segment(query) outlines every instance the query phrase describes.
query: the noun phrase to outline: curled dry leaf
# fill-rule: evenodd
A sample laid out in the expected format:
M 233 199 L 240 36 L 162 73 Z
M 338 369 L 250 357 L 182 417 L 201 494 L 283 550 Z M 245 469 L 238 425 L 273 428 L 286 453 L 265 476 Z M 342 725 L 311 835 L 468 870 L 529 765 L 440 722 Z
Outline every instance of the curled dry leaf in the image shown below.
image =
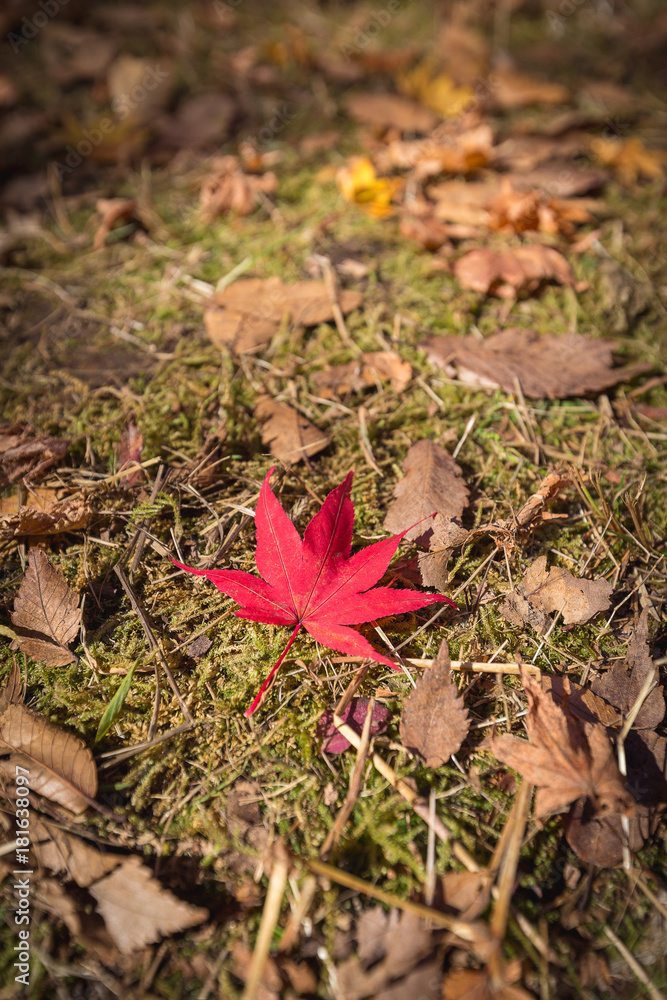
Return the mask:
M 499 387 L 510 393 L 517 392 L 517 382 L 526 397 L 537 399 L 557 399 L 600 392 L 651 368 L 650 364 L 641 363 L 613 368 L 614 342 L 588 338 L 574 333 L 558 337 L 549 334 L 541 336 L 534 331 L 511 328 L 492 335 L 481 342 L 476 337 L 430 337 L 420 345 L 427 353 L 432 363 L 469 384 L 495 389 Z
M 532 563 L 526 572 L 523 582 L 523 590 L 530 603 L 548 613 L 556 611 L 561 612 L 564 624 L 583 624 L 591 620 L 598 613 L 608 610 L 613 589 L 612 585 L 605 579 L 589 580 L 574 577 L 568 570 L 558 567 L 547 568 L 547 556 L 541 556 Z
M 29 503 L 18 507 L 13 498 L 0 500 L 0 540 L 24 537 L 43 537 L 61 533 L 77 531 L 86 526 L 91 516 L 90 502 L 84 497 L 57 501 L 55 491 L 37 489 L 31 491 L 28 496 Z
M 262 442 L 269 447 L 270 453 L 283 462 L 291 464 L 301 461 L 305 458 L 314 456 L 329 445 L 330 438 L 294 408 L 285 403 L 273 400 L 269 395 L 259 396 L 255 409 L 255 416 L 262 426 Z
M 162 887 L 137 856 L 129 856 L 110 874 L 90 886 L 89 891 L 97 901 L 98 907 L 110 934 L 120 951 L 126 954 L 158 941 L 161 937 L 179 932 L 199 924 L 208 918 L 208 910 L 184 902 Z
M 352 392 L 358 393 L 371 387 L 376 387 L 381 381 L 389 381 L 393 389 L 398 393 L 402 393 L 412 378 L 412 366 L 393 351 L 363 352 L 360 358 L 343 364 L 331 366 L 313 374 L 312 381 L 319 395 L 323 398 L 331 398 L 335 395 L 342 396 Z
M 528 698 L 529 710 L 525 720 L 530 742 L 508 735 L 492 737 L 491 748 L 497 758 L 514 768 L 527 780 L 536 785 L 535 812 L 538 817 L 562 810 L 577 799 L 589 798 L 598 812 L 632 815 L 635 805 L 633 797 L 626 789 L 617 765 L 612 745 L 605 728 L 600 725 L 581 721 L 568 709 L 557 704 L 551 695 L 544 692 L 539 684 L 523 669 L 521 679 Z
M 400 732 L 402 744 L 428 767 L 438 768 L 447 762 L 451 756 L 459 750 L 469 731 L 470 723 L 467 710 L 452 678 L 447 643 L 443 641 L 432 666 L 419 679 L 415 688 L 405 701 L 400 721 Z
M 28 769 L 30 776 L 30 790 L 58 803 L 76 814 L 83 812 L 97 791 L 97 773 L 92 754 L 80 738 L 64 730 L 25 706 L 21 699 L 18 666 L 14 664 L 8 683 L 0 696 L 0 752 L 10 754 L 0 762 L 0 770 L 4 775 L 14 777 L 18 766 Z
M 434 514 L 441 518 L 458 518 L 469 501 L 469 491 L 462 478 L 462 470 L 443 447 L 430 439 L 424 439 L 411 446 L 403 463 L 404 476 L 395 486 L 393 492 L 395 498 L 390 505 L 383 525 L 385 530 L 393 532 L 406 531 L 405 537 L 409 540 L 415 539 L 434 526 Z
M 245 216 L 252 212 L 258 200 L 258 195 L 273 193 L 277 187 L 277 178 L 271 171 L 261 175 L 245 173 L 241 167 L 238 158 L 234 156 L 226 156 L 217 159 L 214 163 L 214 171 L 204 179 L 200 192 L 200 206 L 206 218 L 212 219 L 229 211 L 240 216 Z
M 227 347 L 239 353 L 256 353 L 273 338 L 284 318 L 288 317 L 294 326 L 310 326 L 333 320 L 333 303 L 324 281 L 308 280 L 285 284 L 278 276 L 265 279 L 252 278 L 238 280 L 214 296 L 214 301 L 205 312 L 204 317 L 207 333 L 216 347 Z M 346 290 L 340 293 L 338 303 L 345 316 L 362 303 L 364 297 L 358 292 Z
M 24 479 L 35 480 L 44 472 L 63 458 L 69 446 L 67 442 L 59 438 L 47 436 L 36 437 L 31 427 L 25 423 L 18 423 L 0 430 L 0 487 Z
M 67 646 L 78 634 L 81 616 L 77 596 L 70 589 L 60 571 L 50 564 L 42 549 L 31 549 L 29 557 L 29 565 L 14 603 L 14 611 L 10 614 L 17 633 L 20 649 L 30 657 L 49 666 L 64 666 L 77 658 Z
M 485 248 L 472 250 L 454 264 L 454 272 L 462 287 L 508 299 L 514 298 L 519 294 L 531 294 L 545 282 L 552 281 L 567 286 L 573 286 L 574 280 L 569 265 L 562 254 L 552 248 L 538 244 L 527 244 L 514 249 L 498 252 Z

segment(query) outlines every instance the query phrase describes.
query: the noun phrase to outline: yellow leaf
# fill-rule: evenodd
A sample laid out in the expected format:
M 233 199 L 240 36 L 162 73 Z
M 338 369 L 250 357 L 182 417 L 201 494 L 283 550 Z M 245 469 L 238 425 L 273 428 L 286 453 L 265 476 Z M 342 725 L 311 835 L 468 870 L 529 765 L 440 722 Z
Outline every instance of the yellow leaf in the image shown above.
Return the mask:
M 667 162 L 667 152 L 648 149 L 639 138 L 633 137 L 626 140 L 595 138 L 591 143 L 591 151 L 602 164 L 615 170 L 621 182 L 625 184 L 635 183 L 642 177 L 652 180 L 662 180 Z
M 365 211 L 377 218 L 383 218 L 393 213 L 391 201 L 403 186 L 403 179 L 396 178 L 377 177 L 374 166 L 368 157 L 358 156 L 350 159 L 348 163 L 337 171 L 336 178 L 338 187 L 345 199 L 358 205 Z
M 458 116 L 474 101 L 474 93 L 468 86 L 459 86 L 446 74 L 436 74 L 427 60 L 399 77 L 399 84 L 404 93 L 417 99 L 426 107 L 434 111 L 445 118 Z

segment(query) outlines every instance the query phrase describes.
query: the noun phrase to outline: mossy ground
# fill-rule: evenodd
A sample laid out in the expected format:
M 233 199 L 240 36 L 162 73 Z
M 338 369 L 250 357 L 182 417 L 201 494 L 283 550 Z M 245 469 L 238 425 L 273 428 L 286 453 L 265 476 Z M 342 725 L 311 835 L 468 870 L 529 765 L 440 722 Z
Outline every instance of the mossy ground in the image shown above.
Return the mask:
M 152 621 L 195 722 L 194 729 L 115 765 L 100 756 L 100 799 L 125 818 L 121 825 L 91 813 L 86 824 L 102 840 L 140 849 L 174 890 L 209 908 L 214 918 L 203 931 L 170 941 L 150 988 L 154 997 L 197 997 L 203 985 L 192 956 L 201 951 L 213 962 L 235 939 L 254 944 L 262 902 L 244 911 L 233 896 L 239 878 L 226 864 L 234 839 L 224 823 L 226 795 L 239 776 L 258 782 L 264 825 L 299 858 L 315 858 L 335 818 L 328 785 L 341 805 L 355 760 L 352 752 L 324 761 L 316 737 L 316 721 L 340 696 L 356 668 L 332 661 L 306 634 L 298 638 L 262 710 L 248 723 L 242 714 L 287 640 L 285 630 L 236 619 L 230 602 L 206 583 L 175 572 L 164 553 L 178 550 L 190 564 L 221 545 L 212 510 L 229 536 L 243 518 L 228 505 L 250 503 L 272 460 L 264 451 L 252 408 L 260 390 L 292 401 L 333 439 L 330 447 L 306 466 L 288 471 L 280 485 L 281 500 L 301 531 L 333 484 L 354 468 L 355 545 L 377 538 L 408 446 L 426 436 L 453 448 L 476 417 L 457 457 L 473 493 L 470 523 L 512 517 L 536 487 L 551 462 L 599 474 L 601 500 L 592 485 L 559 506 L 569 519 L 521 540 L 509 563 L 492 561 L 483 597 L 505 593 L 537 555 L 548 553 L 552 563 L 614 580 L 616 604 L 629 597 L 607 628 L 603 618 L 588 626 L 556 626 L 546 643 L 502 619 L 492 598 L 476 606 L 483 575 L 474 575 L 494 546 L 479 540 L 455 562 L 449 585 L 461 605 L 403 648 L 404 655 L 431 657 L 446 637 L 453 659 L 486 660 L 503 645 L 502 659 L 519 654 L 548 671 L 558 667 L 575 679 L 625 649 L 637 598 L 628 596 L 651 568 L 646 588 L 656 604 L 664 593 L 665 565 L 659 558 L 666 533 L 664 427 L 636 425 L 626 404 L 634 383 L 599 398 L 522 404 L 505 393 L 480 391 L 435 374 L 417 345 L 426 332 L 467 333 L 474 322 L 483 334 L 513 323 L 543 332 L 605 335 L 610 305 L 600 291 L 594 255 L 571 256 L 576 279 L 591 284 L 581 295 L 558 287 L 511 306 L 461 290 L 454 278 L 433 270 L 430 257 L 402 238 L 394 220 L 375 220 L 343 203 L 326 168 L 360 149 L 348 122 L 337 150 L 307 158 L 295 149 L 315 110 L 302 69 L 288 64 L 285 87 L 301 96 L 303 109 L 274 146 L 282 151 L 275 213 L 203 223 L 196 200 L 200 164 L 183 173 L 169 167 L 148 169 L 152 208 L 160 223 L 160 238 L 113 240 L 99 252 L 89 249 L 98 194 L 146 199 L 146 169 L 87 167 L 57 198 L 59 213 L 17 247 L 2 274 L 5 302 L 11 302 L 0 396 L 5 421 L 23 420 L 72 442 L 60 480 L 66 490 L 80 485 L 82 468 L 98 474 L 85 487 L 97 512 L 86 532 L 50 538 L 46 547 L 73 587 L 85 595 L 86 644 L 74 665 L 56 669 L 26 662 L 29 705 L 93 744 L 98 723 L 125 670 L 140 661 L 122 716 L 96 748 L 100 755 L 144 741 L 153 706 L 155 677 L 144 632 L 112 572 L 140 520 L 150 518 L 150 538 L 131 583 Z M 232 358 L 210 346 L 189 277 L 213 284 L 247 258 L 246 275 L 301 279 L 312 252 L 361 259 L 368 267 L 362 308 L 348 318 L 349 334 L 362 351 L 392 346 L 413 365 L 415 378 L 401 396 L 388 387 L 366 393 L 367 428 L 379 474 L 366 463 L 360 444 L 356 397 L 324 403 L 313 389 L 314 371 L 352 358 L 332 323 L 304 331 L 283 327 L 263 358 Z M 493 781 L 499 766 L 480 743 L 494 718 L 508 731 L 521 704 L 515 679 L 460 681 L 477 728 L 458 762 L 434 771 L 421 767 L 398 747 L 398 708 L 409 687 L 405 677 L 375 666 L 359 693 L 370 695 L 381 685 L 394 691 L 395 719 L 376 746 L 401 776 L 413 778 L 422 793 L 435 792 L 445 824 L 476 859 L 486 862 L 503 827 L 513 797 Z M 515 905 L 546 934 L 560 957 L 558 996 L 594 996 L 577 981 L 577 957 L 584 940 L 598 941 L 608 922 L 631 949 L 639 949 L 651 905 L 621 870 L 581 871 L 591 882 L 581 912 L 582 936 L 560 920 L 570 892 L 562 871 L 584 868 L 564 842 L 559 819 L 531 825 L 521 855 Z M 332 862 L 401 898 L 418 898 L 424 887 L 427 827 L 372 768 Z M 609 218 L 601 222 L 600 243 L 613 245 L 618 218 L 625 226 L 618 261 L 640 282 L 651 276 L 649 307 L 619 340 L 626 358 L 664 366 L 665 262 L 658 254 L 655 221 L 665 202 L 655 184 L 629 191 L 612 182 L 605 195 Z M 178 466 L 195 456 L 210 431 L 225 423 L 224 459 L 214 482 L 195 494 L 169 480 L 149 510 L 147 485 L 123 489 L 103 481 L 117 469 L 120 428 L 132 410 L 144 436 L 143 459 Z M 53 996 L 54 974 L 65 991 L 81 979 L 81 956 L 63 928 L 43 919 L 34 930 L 34 944 L 71 971 L 47 974 L 36 957 L 30 998 Z M 330 954 L 340 917 L 363 906 L 361 898 L 332 886 L 322 891 L 311 914 L 316 936 Z M 4 547 L 0 580 L 6 621 L 23 573 L 26 547 Z M 528 981 L 539 985 L 539 957 L 517 924 L 510 921 L 505 954 L 527 957 Z M 253 571 L 254 533 L 248 523 L 225 553 L 225 565 Z M 660 832 L 639 857 L 660 887 L 667 881 L 667 856 Z M 428 617 L 426 612 L 382 623 L 394 644 L 409 638 Z M 415 3 L 406 14 L 411 42 L 426 45 L 432 16 Z M 182 79 L 205 72 L 211 45 L 197 32 Z M 642 492 L 650 551 L 642 544 L 623 496 Z M 512 34 L 530 69 L 530 44 L 541 26 L 518 16 Z M 159 731 L 181 724 L 182 716 L 164 681 Z M 284 40 L 284 12 L 277 9 L 261 28 L 267 46 Z M 254 36 L 253 14 L 240 5 L 234 46 Z M 659 379 L 640 398 L 656 408 L 667 405 L 666 386 Z M 220 996 L 238 996 L 242 990 L 223 959 Z M 127 995 L 138 996 L 138 983 L 154 954 L 146 952 L 145 966 L 126 972 Z M 197 662 L 184 649 L 200 633 L 213 643 Z M 2 968 L 10 975 L 14 930 L 4 927 Z M 458 867 L 445 845 L 437 846 L 437 871 Z M 348 10 L 318 11 L 319 25 L 349 17 Z M 643 996 L 643 989 L 618 973 L 624 996 Z M 664 966 L 651 973 L 656 986 L 667 987 Z M 326 963 L 320 963 L 321 996 L 328 996 Z M 81 996 L 108 996 L 100 983 Z M 4 646 L 2 678 L 14 655 Z M 25 54 L 39 67 L 39 44 Z M 275 943 L 290 911 L 286 900 Z M 50 100 L 34 83 L 34 99 Z

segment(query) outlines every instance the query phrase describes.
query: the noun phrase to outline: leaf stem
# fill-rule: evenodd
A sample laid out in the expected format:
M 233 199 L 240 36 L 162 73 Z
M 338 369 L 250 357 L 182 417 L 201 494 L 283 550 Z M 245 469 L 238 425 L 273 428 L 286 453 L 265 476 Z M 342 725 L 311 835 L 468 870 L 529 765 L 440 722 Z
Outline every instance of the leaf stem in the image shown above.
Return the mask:
M 262 685 L 250 708 L 245 711 L 244 715 L 247 719 L 253 714 L 261 701 L 264 693 L 268 686 L 284 659 L 295 640 L 301 625 L 300 621 L 296 626 L 292 635 L 289 640 L 287 645 Z

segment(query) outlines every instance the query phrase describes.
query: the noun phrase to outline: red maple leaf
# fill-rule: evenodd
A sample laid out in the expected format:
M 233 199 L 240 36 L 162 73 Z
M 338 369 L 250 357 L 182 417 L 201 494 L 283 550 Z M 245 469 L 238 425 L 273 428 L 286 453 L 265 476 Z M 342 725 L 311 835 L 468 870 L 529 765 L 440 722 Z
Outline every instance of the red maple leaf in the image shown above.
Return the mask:
M 288 643 L 244 716 L 248 717 L 255 711 L 267 687 L 286 656 L 301 626 L 325 646 L 352 655 L 366 657 L 400 670 L 396 663 L 376 651 L 362 635 L 348 626 L 414 610 L 439 601 L 453 602 L 443 595 L 373 586 L 383 575 L 405 531 L 371 545 L 350 556 L 354 511 L 350 497 L 353 471 L 327 496 L 320 510 L 309 523 L 302 540 L 269 485 L 272 467 L 264 478 L 256 511 L 256 564 L 260 577 L 238 570 L 204 570 L 192 568 L 172 560 L 176 566 L 194 574 L 207 577 L 220 591 L 239 603 L 238 617 L 264 623 L 296 626 Z

